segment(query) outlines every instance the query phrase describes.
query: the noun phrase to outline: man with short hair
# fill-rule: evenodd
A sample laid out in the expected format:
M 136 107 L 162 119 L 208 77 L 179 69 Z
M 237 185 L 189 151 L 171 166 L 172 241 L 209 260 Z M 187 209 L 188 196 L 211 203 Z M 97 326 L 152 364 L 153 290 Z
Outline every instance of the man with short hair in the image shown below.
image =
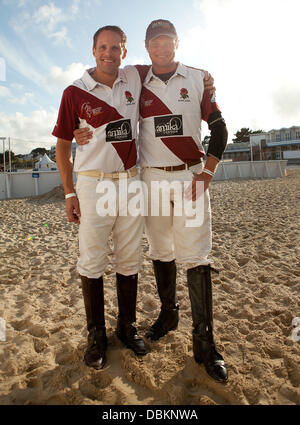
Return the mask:
M 96 67 L 85 71 L 84 75 L 64 91 L 56 125 L 52 134 L 57 137 L 56 157 L 65 192 L 67 217 L 70 222 L 80 223 L 79 230 L 79 242 L 80 256 L 76 267 L 80 275 L 87 319 L 88 339 L 88 347 L 84 356 L 86 365 L 100 370 L 105 365 L 107 344 L 104 311 L 103 277 L 107 264 L 108 238 L 112 232 L 116 265 L 116 280 L 119 311 L 116 334 L 124 344 L 139 355 L 145 355 L 147 351 L 144 341 L 137 333 L 135 326 L 138 272 L 140 267 L 140 248 L 144 221 L 143 217 L 119 214 L 119 204 L 115 212 L 104 216 L 98 208 L 96 191 L 99 183 L 108 182 L 114 187 L 118 199 L 120 181 L 125 178 L 130 182 L 138 179 L 136 164 L 137 153 L 136 145 L 138 114 L 138 105 L 141 89 L 141 81 L 138 70 L 133 65 L 120 70 L 121 61 L 126 57 L 126 34 L 117 26 L 107 26 L 99 29 L 94 36 L 93 52 L 96 62 Z M 74 129 L 87 126 L 93 133 L 93 137 L 89 144 L 77 148 L 74 170 L 78 175 L 75 192 L 73 181 L 73 168 L 71 150 Z
M 187 216 L 176 217 L 172 212 L 169 216 L 146 216 L 146 228 L 161 304 L 161 311 L 158 318 L 148 331 L 146 337 L 152 340 L 157 340 L 171 330 L 177 328 L 178 320 L 178 306 L 176 294 L 176 268 L 175 259 L 187 268 L 187 279 L 193 319 L 193 350 L 195 360 L 199 363 L 203 362 L 209 375 L 218 381 L 225 382 L 228 378 L 224 358 L 217 352 L 213 336 L 212 290 L 211 279 L 212 261 L 209 257 L 212 246 L 211 213 L 208 188 L 227 143 L 227 131 L 225 123 L 215 99 L 215 90 L 212 77 L 207 71 L 189 67 L 175 61 L 175 55 L 178 44 L 178 38 L 175 26 L 169 21 L 161 19 L 151 22 L 146 31 L 145 45 L 153 64 L 144 81 L 141 95 L 139 139 L 140 165 L 142 169 L 142 178 L 150 188 L 152 181 L 181 182 L 184 194 L 184 182 L 192 182 L 184 195 L 196 201 L 196 193 L 197 181 L 203 185 L 204 207 L 203 223 L 194 227 L 186 227 Z M 208 124 L 211 134 L 205 165 L 203 165 L 204 150 L 201 143 L 201 120 L 205 120 Z M 175 201 L 171 199 L 172 207 Z
M 144 80 L 141 96 L 140 107 L 139 144 L 139 164 L 142 170 L 141 177 L 148 187 L 148 205 L 151 205 L 151 182 L 178 182 L 181 186 L 183 196 L 195 201 L 197 197 L 197 181 L 203 186 L 204 207 L 202 224 L 195 227 L 186 227 L 187 217 L 184 212 L 180 217 L 175 215 L 175 198 L 170 199 L 171 214 L 165 217 L 161 207 L 159 216 L 146 215 L 146 229 L 150 254 L 153 264 L 161 306 L 160 315 L 145 335 L 149 339 L 155 341 L 177 328 L 179 319 L 176 291 L 176 266 L 175 259 L 187 268 L 187 279 L 193 319 L 193 351 L 196 362 L 203 363 L 209 375 L 218 381 L 225 382 L 228 378 L 226 366 L 223 358 L 216 348 L 213 335 L 213 320 L 211 266 L 212 261 L 209 257 L 212 247 L 211 210 L 208 188 L 226 146 L 228 135 L 225 122 L 215 99 L 215 91 L 213 77 L 206 71 L 186 66 L 175 61 L 175 55 L 178 44 L 178 38 L 175 26 L 169 21 L 161 19 L 151 22 L 147 29 L 145 42 L 152 64 Z M 211 134 L 205 166 L 202 162 L 205 154 L 201 141 L 201 120 L 207 121 Z M 83 129 L 81 135 L 76 136 L 77 143 L 84 144 L 88 141 Z M 189 187 L 184 195 L 185 182 L 190 182 Z

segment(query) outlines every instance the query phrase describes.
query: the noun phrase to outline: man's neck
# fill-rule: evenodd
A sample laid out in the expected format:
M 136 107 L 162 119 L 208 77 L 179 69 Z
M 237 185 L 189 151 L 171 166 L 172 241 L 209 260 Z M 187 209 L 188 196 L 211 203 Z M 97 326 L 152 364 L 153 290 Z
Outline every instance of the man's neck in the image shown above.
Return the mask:
M 157 75 L 164 74 L 172 72 L 175 72 L 176 68 L 177 70 L 178 63 L 176 62 L 172 62 L 172 63 L 164 67 L 162 66 L 152 65 L 152 69 L 153 73 Z
M 108 86 L 111 88 L 118 77 L 118 73 L 115 75 L 106 74 L 102 72 L 101 72 L 96 68 L 94 72 L 91 75 L 92 78 L 96 81 L 100 83 Z

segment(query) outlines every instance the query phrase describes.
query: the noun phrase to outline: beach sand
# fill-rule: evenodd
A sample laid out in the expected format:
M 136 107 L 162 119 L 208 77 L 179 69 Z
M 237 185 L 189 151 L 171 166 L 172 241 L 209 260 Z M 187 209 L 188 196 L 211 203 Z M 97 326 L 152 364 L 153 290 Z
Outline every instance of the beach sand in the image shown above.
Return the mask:
M 37 198 L 0 201 L 1 232 L 0 249 L 0 317 L 6 320 L 6 341 L 0 342 L 0 404 L 106 404 L 142 405 L 265 404 L 300 404 L 300 340 L 300 331 L 292 327 L 292 320 L 298 317 L 300 327 L 300 219 L 300 170 L 287 169 L 287 176 L 275 179 L 214 182 L 210 188 L 213 216 L 213 252 L 214 266 L 220 274 L 213 273 L 214 313 L 214 329 L 216 344 L 228 363 L 229 381 L 225 384 L 217 383 L 207 375 L 203 365 L 197 365 L 193 359 L 191 335 L 191 312 L 184 267 L 178 265 L 178 295 L 180 306 L 180 326 L 157 342 L 147 343 L 151 351 L 144 357 L 138 358 L 118 340 L 114 333 L 116 324 L 117 306 L 114 267 L 110 265 L 104 277 L 108 341 L 107 366 L 100 372 L 84 366 L 83 359 L 87 338 L 85 314 L 79 278 L 76 268 L 78 253 L 77 226 L 66 221 L 61 188 Z M 142 336 L 157 316 L 160 308 L 147 243 L 144 237 L 143 246 L 143 266 L 140 275 L 137 309 L 137 325 Z

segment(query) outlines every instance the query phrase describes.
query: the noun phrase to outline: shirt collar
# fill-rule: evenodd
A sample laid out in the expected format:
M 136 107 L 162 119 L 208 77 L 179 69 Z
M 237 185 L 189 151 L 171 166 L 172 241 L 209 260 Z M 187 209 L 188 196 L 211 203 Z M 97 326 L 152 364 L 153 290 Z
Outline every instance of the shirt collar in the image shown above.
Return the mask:
M 187 71 L 185 66 L 179 62 L 178 61 L 178 65 L 176 70 L 174 74 L 175 75 L 180 75 L 184 77 L 188 76 L 187 75 Z M 149 70 L 144 82 L 146 83 L 144 84 L 148 84 L 151 79 L 155 77 L 156 77 L 153 73 L 152 69 L 152 65 L 151 68 Z
M 84 73 L 81 79 L 89 91 L 92 91 L 97 85 L 101 85 L 101 83 L 97 82 L 91 75 L 95 70 L 96 69 L 95 67 L 93 68 L 87 69 Z M 116 78 L 114 85 L 115 84 L 119 82 L 124 82 L 126 83 L 127 81 L 124 69 L 120 69 L 119 68 L 117 80 Z

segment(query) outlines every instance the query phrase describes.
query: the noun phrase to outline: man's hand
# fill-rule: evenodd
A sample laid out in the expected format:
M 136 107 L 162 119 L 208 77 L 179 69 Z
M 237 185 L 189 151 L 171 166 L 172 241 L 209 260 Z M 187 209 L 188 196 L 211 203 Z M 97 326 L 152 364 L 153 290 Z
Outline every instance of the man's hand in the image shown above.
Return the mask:
M 76 143 L 79 145 L 83 145 L 88 144 L 90 139 L 92 139 L 93 135 L 93 132 L 87 127 L 83 128 L 82 128 L 74 130 L 73 134 L 76 140 Z
M 208 174 L 204 172 L 200 173 L 202 174 L 194 174 L 194 177 L 192 182 L 189 186 L 185 192 L 185 195 L 186 199 L 194 201 L 199 198 L 202 194 L 202 193 L 206 191 L 209 186 L 210 182 L 211 182 L 213 177 Z M 197 181 L 200 182 L 198 185 L 196 183 Z M 198 190 L 196 190 L 196 187 L 198 187 Z
M 73 222 L 79 224 L 80 222 L 80 218 L 81 214 L 80 213 L 80 209 L 79 202 L 77 197 L 74 196 L 67 199 L 66 200 L 66 212 L 68 219 L 69 222 Z

